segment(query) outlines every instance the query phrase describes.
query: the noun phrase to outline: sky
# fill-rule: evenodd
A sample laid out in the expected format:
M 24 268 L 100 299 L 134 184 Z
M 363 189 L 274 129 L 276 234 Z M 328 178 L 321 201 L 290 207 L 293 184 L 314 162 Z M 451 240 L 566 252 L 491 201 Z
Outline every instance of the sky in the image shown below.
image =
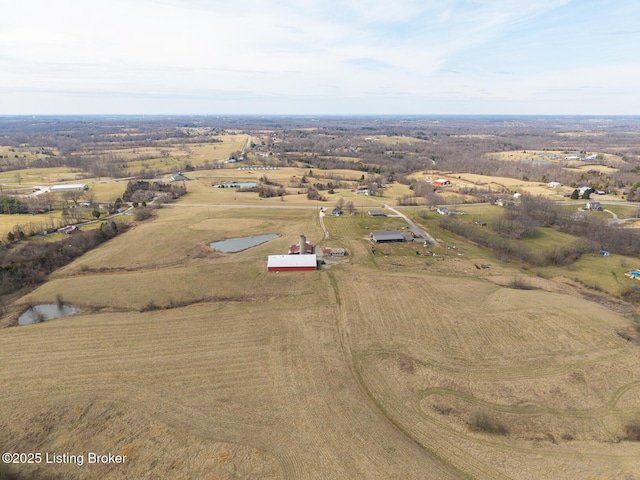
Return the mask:
M 151 0 L 0 0 L 0 115 L 129 114 L 385 115 L 456 114 L 639 115 L 640 109 L 640 6 L 639 0 Z

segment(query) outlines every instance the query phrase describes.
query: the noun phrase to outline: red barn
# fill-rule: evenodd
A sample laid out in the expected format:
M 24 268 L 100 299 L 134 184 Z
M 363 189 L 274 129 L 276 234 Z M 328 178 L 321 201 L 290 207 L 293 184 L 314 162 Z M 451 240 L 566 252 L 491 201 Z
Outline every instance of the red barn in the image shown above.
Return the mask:
M 300 254 L 300 244 L 294 244 L 289 247 L 289 255 L 295 255 Z M 312 254 L 314 253 L 314 249 L 313 245 L 309 242 L 305 242 L 306 248 L 306 254 Z

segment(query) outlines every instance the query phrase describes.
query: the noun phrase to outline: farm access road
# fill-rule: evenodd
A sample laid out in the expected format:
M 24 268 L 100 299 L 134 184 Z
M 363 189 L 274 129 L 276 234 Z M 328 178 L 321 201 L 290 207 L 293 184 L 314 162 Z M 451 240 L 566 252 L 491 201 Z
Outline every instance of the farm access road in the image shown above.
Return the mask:
M 434 245 L 438 245 L 438 242 L 428 233 L 423 229 L 418 226 L 410 219 L 405 215 L 397 210 L 393 208 L 388 205 L 384 204 L 383 207 L 393 212 L 398 216 L 404 219 L 408 223 L 410 231 L 414 233 L 416 236 L 425 238 L 429 242 Z

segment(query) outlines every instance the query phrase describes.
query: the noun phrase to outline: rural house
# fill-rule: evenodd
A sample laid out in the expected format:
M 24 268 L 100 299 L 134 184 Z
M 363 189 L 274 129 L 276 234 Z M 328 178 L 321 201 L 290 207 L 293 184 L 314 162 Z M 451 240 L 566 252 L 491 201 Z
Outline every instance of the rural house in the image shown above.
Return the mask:
M 604 210 L 600 202 L 594 201 L 589 201 L 591 202 L 587 202 L 585 206 L 585 210 L 596 211 L 600 211 Z
M 324 248 L 323 249 L 323 254 L 324 256 L 333 257 L 342 257 L 346 255 L 346 252 L 344 248 L 326 247 Z

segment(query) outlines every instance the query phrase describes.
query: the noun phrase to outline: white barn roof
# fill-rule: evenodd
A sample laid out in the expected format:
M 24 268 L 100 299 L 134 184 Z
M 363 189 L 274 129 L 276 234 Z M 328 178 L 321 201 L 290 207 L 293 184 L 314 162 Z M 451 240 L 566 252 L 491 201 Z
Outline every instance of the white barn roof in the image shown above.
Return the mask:
M 50 187 L 50 191 L 72 190 L 84 190 L 88 189 L 88 185 L 86 184 L 60 184 L 58 185 L 54 185 Z
M 400 241 L 407 241 L 403 234 L 399 231 L 395 230 L 390 231 L 377 231 L 371 232 L 370 237 L 377 242 Z
M 312 267 L 315 269 L 317 265 L 317 259 L 316 255 L 269 255 L 267 265 L 268 268 L 291 268 Z

